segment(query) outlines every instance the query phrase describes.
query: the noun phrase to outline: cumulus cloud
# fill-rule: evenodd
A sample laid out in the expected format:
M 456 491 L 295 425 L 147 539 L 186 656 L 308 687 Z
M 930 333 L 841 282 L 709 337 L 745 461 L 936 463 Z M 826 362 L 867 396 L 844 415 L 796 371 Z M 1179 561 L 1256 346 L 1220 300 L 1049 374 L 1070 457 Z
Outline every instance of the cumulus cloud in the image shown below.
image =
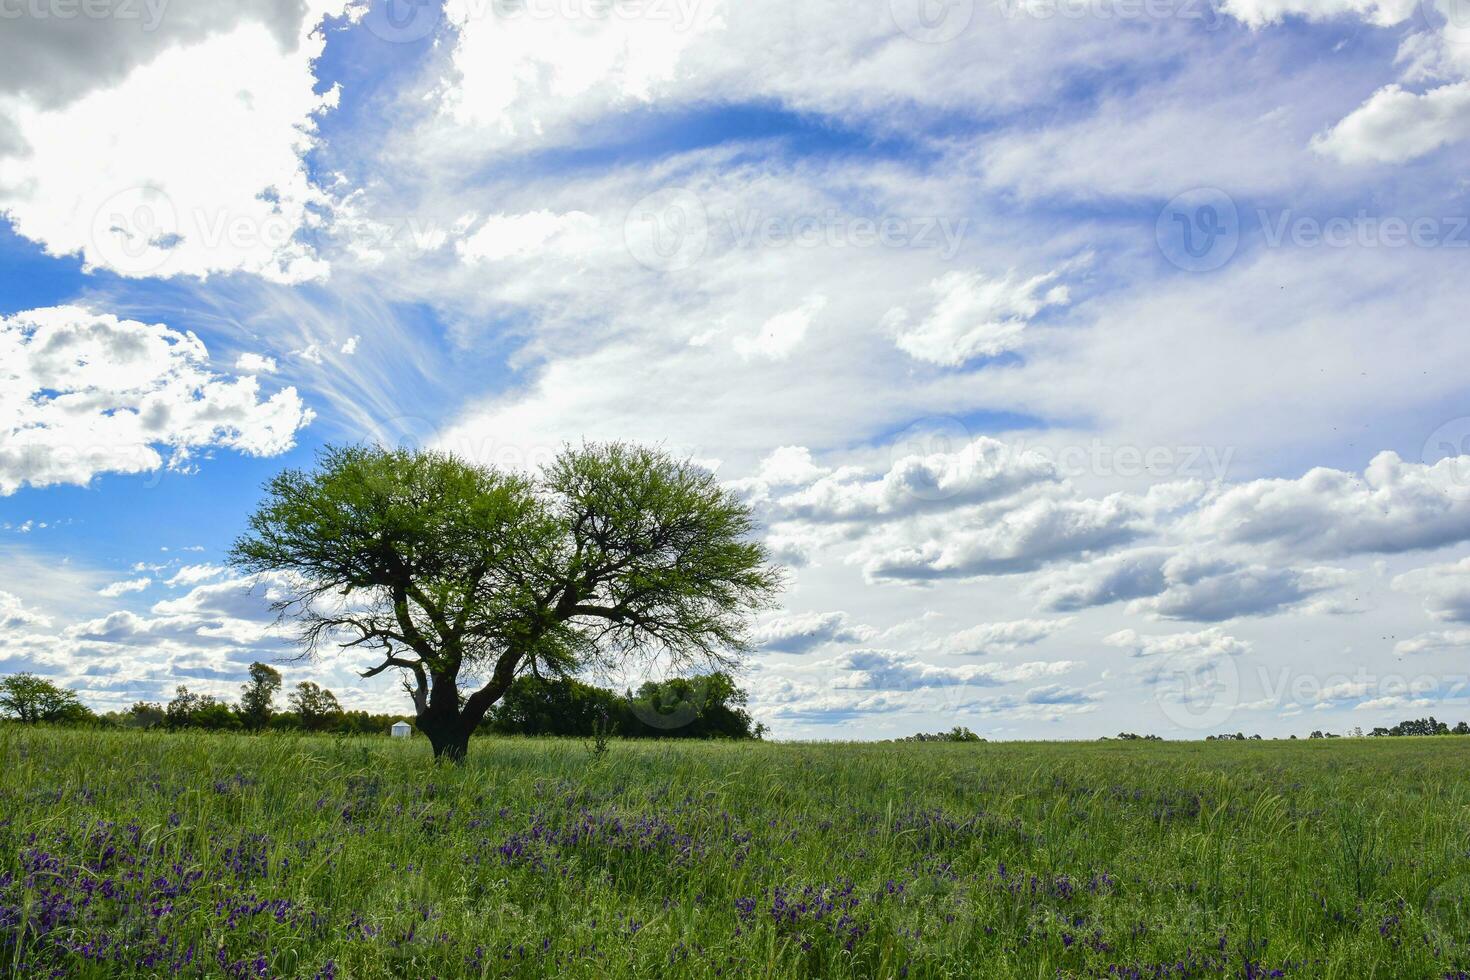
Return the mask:
M 1162 567 L 1164 588 L 1155 595 L 1137 599 L 1130 605 L 1130 610 L 1163 619 L 1216 622 L 1239 617 L 1269 615 L 1298 606 L 1313 596 L 1344 584 L 1348 575 L 1340 570 L 1320 567 L 1305 569 L 1255 564 L 1244 565 L 1222 558 L 1186 552 L 1170 557 Z
M 50 624 L 49 618 L 27 608 L 20 598 L 8 592 L 0 590 L 0 627 L 9 632 L 16 631 L 27 628 L 44 628 Z
M 749 337 L 736 337 L 733 342 L 734 348 L 742 357 L 781 360 L 787 358 L 799 347 L 815 319 L 827 304 L 826 297 L 818 295 L 810 298 L 799 307 L 778 314 L 768 319 L 754 335 Z
M 217 3 L 192 4 L 200 11 L 163 18 L 167 30 L 144 41 L 137 32 L 116 38 L 117 22 L 21 18 L 21 32 L 46 34 L 53 52 L 81 42 L 65 60 L 77 76 L 98 71 L 117 78 L 104 86 L 72 85 L 77 97 L 37 101 L 28 96 L 11 104 L 10 124 L 25 149 L 0 158 L 0 202 L 15 230 L 55 255 L 79 254 L 88 269 L 105 269 L 126 277 L 196 275 L 242 270 L 287 283 L 322 277 L 327 269 L 297 235 L 313 221 L 310 209 L 324 200 L 310 182 L 302 156 L 311 144 L 317 114 L 337 104 L 335 89 L 318 94 L 311 64 L 322 51 L 325 34 L 310 32 L 330 4 L 256 3 L 257 16 L 241 17 Z M 105 57 L 82 60 L 75 55 L 95 45 L 109 46 Z M 7 20 L 6 46 L 17 23 Z
M 1423 633 L 1396 643 L 1394 649 L 1395 656 L 1411 656 L 1434 653 L 1447 652 L 1461 653 L 1470 648 L 1470 629 L 1435 631 Z
M 915 359 L 954 368 L 978 357 L 993 357 L 1019 348 L 1026 325 L 1046 307 L 1067 304 L 1070 295 L 1066 286 L 1054 284 L 1057 272 L 1023 278 L 1011 272 L 999 278 L 953 271 L 931 282 L 932 304 L 927 314 L 915 322 L 907 309 L 900 307 L 890 310 L 883 320 L 899 348 Z
M 1373 163 L 1392 164 L 1403 163 L 1470 136 L 1470 81 L 1462 81 L 1414 93 L 1394 83 L 1375 93 L 1362 105 L 1312 142 L 1315 149 L 1344 163 L 1353 164 Z
M 1027 589 L 1042 607 L 1059 611 L 1073 611 L 1148 596 L 1158 595 L 1166 586 L 1164 567 L 1171 554 L 1170 550 L 1158 548 L 1144 548 L 1102 558 L 1089 562 L 1050 571 L 1034 579 Z
M 1221 628 L 1216 627 L 1197 632 L 1145 635 L 1131 629 L 1121 630 L 1103 638 L 1104 644 L 1126 650 L 1133 657 L 1183 656 L 1204 660 L 1211 660 L 1227 656 L 1238 656 L 1251 651 L 1251 644 L 1226 634 Z
M 1199 529 L 1227 543 L 1270 545 L 1293 554 L 1336 557 L 1373 553 L 1386 554 L 1441 547 L 1470 539 L 1470 499 L 1451 491 L 1457 486 L 1459 458 L 1450 456 L 1432 465 L 1405 462 L 1394 452 L 1377 454 L 1361 475 L 1328 468 L 1314 468 L 1300 478 L 1257 480 L 1229 488 L 1199 513 Z
M 759 649 L 769 652 L 799 654 L 809 652 L 820 646 L 833 643 L 860 643 L 872 639 L 876 631 L 869 627 L 850 624 L 850 617 L 844 612 L 812 613 L 786 615 L 765 621 L 757 625 L 752 632 L 752 641 Z
M 1074 621 L 1069 618 L 1059 619 L 1030 619 L 982 624 L 947 636 L 937 645 L 941 653 L 963 656 L 984 656 L 1013 652 L 1021 647 L 1034 645 L 1064 629 Z
M 1311 20 L 1324 20 L 1346 16 L 1355 16 L 1380 26 L 1389 26 L 1400 23 L 1413 14 L 1417 6 L 1417 0 L 1226 0 L 1221 9 L 1244 23 L 1257 28 L 1281 22 L 1290 16 Z
M 1073 661 L 1031 662 L 1015 665 L 986 664 L 949 667 L 927 663 L 914 655 L 878 649 L 852 651 L 830 662 L 833 666 L 848 673 L 834 681 L 833 686 L 839 689 L 905 691 L 965 685 L 996 686 L 1063 674 L 1081 665 Z
M 1032 572 L 1054 561 L 1104 552 L 1135 539 L 1141 533 L 1138 510 L 1120 494 L 1101 499 L 1060 500 L 1045 498 L 990 513 L 983 509 L 942 522 L 920 523 L 883 530 L 866 549 L 865 574 L 872 580 L 888 579 L 915 582 Z
M 1422 597 L 1427 612 L 1436 620 L 1460 623 L 1470 623 L 1470 557 L 1454 563 L 1436 565 L 1414 570 L 1397 576 L 1392 583 L 1393 589 Z
M 272 358 L 248 352 L 240 355 L 237 359 L 235 367 L 239 371 L 246 373 L 275 373 L 278 369 L 277 362 Z
M 192 586 L 206 582 L 219 577 L 229 571 L 224 566 L 206 563 L 183 566 L 169 578 L 165 584 L 173 588 Z
M 902 456 L 878 479 L 861 469 L 846 467 L 818 478 L 805 488 L 777 498 L 774 508 L 782 516 L 810 521 L 845 521 L 900 517 L 928 510 L 948 510 L 1011 496 L 1030 486 L 1057 482 L 1060 478 L 1054 464 L 1041 453 L 1017 450 L 1013 445 L 988 437 L 979 437 L 957 451 Z
M 145 591 L 152 583 L 152 579 L 148 577 L 142 577 L 137 579 L 120 581 L 112 583 L 99 590 L 99 594 L 105 597 L 115 598 L 128 593 Z
M 150 472 L 166 463 L 159 449 L 169 450 L 169 465 L 181 465 L 193 450 L 224 446 L 254 456 L 273 456 L 293 447 L 296 433 L 313 418 L 294 388 L 285 388 L 265 397 L 254 377 L 227 378 L 209 370 L 207 350 L 194 334 L 71 307 L 27 311 L 0 320 L 0 417 L 6 420 L 0 444 L 0 494 L 8 494 L 25 485 L 86 484 L 99 474 Z

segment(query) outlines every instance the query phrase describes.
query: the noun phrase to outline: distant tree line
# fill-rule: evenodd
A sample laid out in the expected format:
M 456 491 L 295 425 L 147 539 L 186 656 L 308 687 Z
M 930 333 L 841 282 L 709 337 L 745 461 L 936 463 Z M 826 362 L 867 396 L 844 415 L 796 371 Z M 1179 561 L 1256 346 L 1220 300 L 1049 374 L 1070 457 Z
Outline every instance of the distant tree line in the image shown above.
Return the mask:
M 666 737 L 751 739 L 763 737 L 765 726 L 755 723 L 746 709 L 749 697 L 726 673 L 648 683 L 623 695 L 569 678 L 520 677 L 481 725 L 481 731 L 505 734 L 588 737 L 600 733 L 629 738 Z M 276 700 L 284 685 L 280 673 L 266 664 L 253 663 L 236 705 L 180 686 L 167 704 L 140 701 L 125 711 L 97 714 L 89 710 L 74 692 L 27 673 L 0 679 L 0 714 L 20 722 L 83 725 L 137 729 L 233 731 L 239 732 L 294 731 L 329 734 L 385 734 L 403 715 L 343 710 L 333 692 L 310 681 L 299 683 L 286 698 L 286 710 L 276 710 Z
M 966 727 L 962 726 L 957 726 L 947 732 L 925 733 L 921 732 L 911 736 L 902 737 L 895 740 L 902 742 L 947 742 L 970 743 L 986 742 L 986 740 Z
M 726 672 L 716 672 L 700 676 L 645 683 L 636 690 L 621 694 L 570 678 L 545 678 L 527 674 L 517 679 L 481 725 L 481 731 L 506 734 L 592 737 L 600 732 L 627 738 L 653 737 L 759 739 L 766 733 L 765 725 L 754 722 L 747 709 L 748 696 Z

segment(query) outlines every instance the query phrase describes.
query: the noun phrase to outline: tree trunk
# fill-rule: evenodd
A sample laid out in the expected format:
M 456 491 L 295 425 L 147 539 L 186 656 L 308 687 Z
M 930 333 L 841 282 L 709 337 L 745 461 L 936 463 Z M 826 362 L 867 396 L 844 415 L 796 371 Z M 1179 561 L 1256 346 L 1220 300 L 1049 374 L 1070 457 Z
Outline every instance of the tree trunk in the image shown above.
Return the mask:
M 467 756 L 469 740 L 469 734 L 463 731 L 444 733 L 439 737 L 429 736 L 436 761 L 443 760 L 462 766 Z

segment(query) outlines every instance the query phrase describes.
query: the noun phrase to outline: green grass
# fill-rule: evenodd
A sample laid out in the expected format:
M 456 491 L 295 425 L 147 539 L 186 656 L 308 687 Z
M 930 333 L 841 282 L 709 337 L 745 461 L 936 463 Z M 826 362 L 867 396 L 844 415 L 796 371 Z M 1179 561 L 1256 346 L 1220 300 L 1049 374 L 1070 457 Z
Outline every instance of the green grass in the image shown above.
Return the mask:
M 1470 738 L 1241 743 L 741 744 L 619 743 L 599 762 L 579 742 L 477 739 L 464 768 L 435 768 L 422 741 L 1 729 L 0 744 L 0 975 L 95 977 L 181 975 L 411 977 L 944 977 L 1165 976 L 1254 976 L 1440 978 L 1470 967 Z

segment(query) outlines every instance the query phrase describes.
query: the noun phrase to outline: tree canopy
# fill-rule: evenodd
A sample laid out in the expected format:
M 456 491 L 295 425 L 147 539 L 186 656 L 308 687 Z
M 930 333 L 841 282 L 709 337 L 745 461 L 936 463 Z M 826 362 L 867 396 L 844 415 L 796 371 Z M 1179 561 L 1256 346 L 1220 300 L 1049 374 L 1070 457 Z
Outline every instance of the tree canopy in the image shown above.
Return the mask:
M 772 603 L 783 579 L 755 537 L 751 510 L 702 467 L 656 449 L 613 443 L 569 447 L 536 477 L 485 467 L 440 452 L 355 446 L 327 448 L 312 471 L 287 470 L 268 483 L 265 498 L 231 552 L 232 563 L 250 572 L 277 575 L 284 593 L 275 608 L 301 624 L 308 655 L 323 642 L 373 650 L 380 661 L 363 675 L 402 671 L 418 722 L 439 755 L 461 759 L 478 724 L 522 672 L 567 676 L 577 671 L 656 662 L 676 670 L 697 666 L 731 670 L 747 647 L 746 628 L 751 613 Z
M 90 714 L 74 692 L 29 673 L 19 673 L 0 680 L 0 711 L 24 723 L 78 720 Z

